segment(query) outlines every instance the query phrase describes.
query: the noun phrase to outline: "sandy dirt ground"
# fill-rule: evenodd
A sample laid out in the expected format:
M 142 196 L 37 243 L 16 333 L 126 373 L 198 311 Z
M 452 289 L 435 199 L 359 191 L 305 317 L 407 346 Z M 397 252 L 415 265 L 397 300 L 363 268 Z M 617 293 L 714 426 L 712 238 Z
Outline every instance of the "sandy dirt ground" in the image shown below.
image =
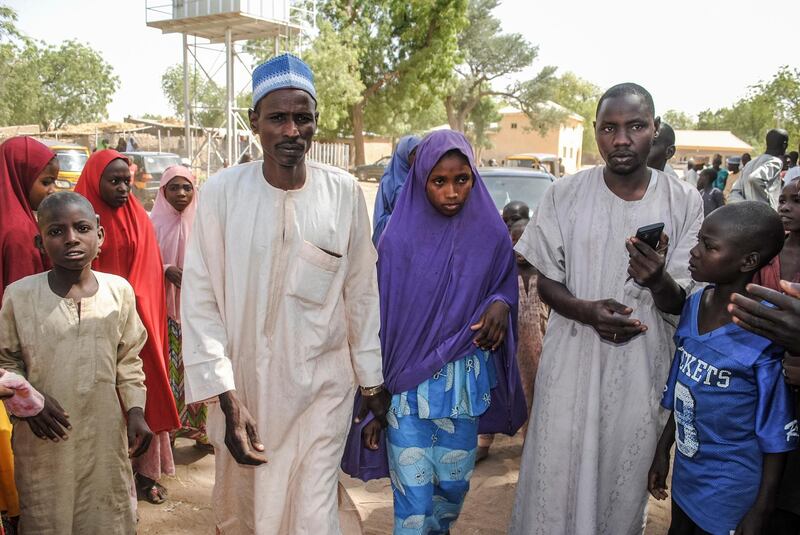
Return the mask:
M 179 439 L 175 448 L 176 475 L 162 481 L 169 491 L 169 500 L 160 506 L 139 501 L 139 535 L 213 535 L 215 531 L 211 502 L 211 491 L 214 480 L 214 457 L 195 449 L 190 441 Z M 462 515 L 452 531 L 453 535 L 498 535 L 506 533 L 514 498 L 523 440 L 519 435 L 512 438 L 498 435 L 489 458 L 476 467 Z M 365 535 L 384 535 L 392 532 L 392 497 L 389 479 L 373 481 L 366 484 L 343 475 L 342 480 L 361 517 Z M 657 502 L 651 499 L 646 535 L 666 535 L 669 520 L 669 502 Z M 371 214 L 378 185 L 371 182 L 362 184 L 368 208 Z
M 210 500 L 214 477 L 214 456 L 203 453 L 193 447 L 193 442 L 179 438 L 175 452 L 176 476 L 162 481 L 169 490 L 169 500 L 159 506 L 139 501 L 139 534 L 188 535 L 214 535 L 214 523 Z M 522 447 L 522 436 L 512 437 L 498 436 L 489 458 L 476 467 L 461 517 L 452 531 L 453 535 L 500 535 L 506 533 L 512 509 Z M 342 475 L 342 480 L 361 517 L 365 535 L 386 535 L 392 532 L 392 494 L 388 479 L 372 481 L 366 484 Z M 669 503 L 651 500 L 646 535 L 666 535 L 669 519 Z

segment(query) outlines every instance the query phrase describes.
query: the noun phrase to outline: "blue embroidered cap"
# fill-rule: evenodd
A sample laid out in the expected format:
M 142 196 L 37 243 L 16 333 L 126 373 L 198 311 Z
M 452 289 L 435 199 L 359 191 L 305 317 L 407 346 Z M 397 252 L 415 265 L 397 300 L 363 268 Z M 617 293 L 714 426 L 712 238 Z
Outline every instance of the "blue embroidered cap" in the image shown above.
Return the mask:
M 259 100 L 269 93 L 279 89 L 292 88 L 307 91 L 316 102 L 316 93 L 313 81 L 313 73 L 306 63 L 292 54 L 285 53 L 270 59 L 257 67 L 253 72 L 252 84 L 253 90 L 253 107 L 255 107 Z

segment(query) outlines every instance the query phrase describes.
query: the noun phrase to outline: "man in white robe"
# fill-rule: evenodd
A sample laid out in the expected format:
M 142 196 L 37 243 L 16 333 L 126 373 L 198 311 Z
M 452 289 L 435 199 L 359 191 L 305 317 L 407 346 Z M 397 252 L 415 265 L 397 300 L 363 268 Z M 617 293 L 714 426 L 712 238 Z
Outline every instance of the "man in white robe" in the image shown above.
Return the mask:
M 696 188 L 698 180 L 698 171 L 695 167 L 695 163 L 693 159 L 690 158 L 687 162 L 687 170 L 684 175 L 684 180 L 691 185 Z M 697 167 L 701 167 L 701 165 L 697 164 Z
M 539 270 L 539 295 L 552 307 L 536 381 L 536 391 L 524 448 L 510 531 L 511 535 L 631 535 L 643 533 L 647 498 L 647 475 L 652 456 L 667 415 L 659 404 L 673 354 L 674 317 L 659 312 L 659 308 L 679 313 L 689 285 L 688 260 L 703 218 L 701 195 L 687 183 L 647 166 L 647 157 L 659 121 L 654 117 L 652 99 L 641 86 L 623 83 L 608 90 L 598 105 L 596 137 L 602 157 L 608 163 L 556 181 L 544 195 L 530 224 L 515 248 Z M 656 223 L 665 225 L 657 252 L 641 242 L 628 241 L 640 227 Z M 652 269 L 644 277 L 637 266 L 642 257 L 651 261 Z
M 265 159 L 228 168 L 211 178 L 202 190 L 197 217 L 186 256 L 182 282 L 183 350 L 187 402 L 220 399 L 209 407 L 208 434 L 216 452 L 216 477 L 212 500 L 218 533 L 229 535 L 331 535 L 341 533 L 337 512 L 338 470 L 351 421 L 355 388 L 360 385 L 372 412 L 382 420 L 391 395 L 384 390 L 378 333 L 379 317 L 375 253 L 365 200 L 355 178 L 339 169 L 304 160 L 316 128 L 316 104 L 311 72 L 298 58 L 282 54 L 254 70 L 254 109 L 250 111 L 250 123 L 261 139 Z
M 747 200 L 752 200 L 767 203 L 773 208 L 777 210 L 780 193 L 782 189 L 782 182 L 780 174 L 784 164 L 784 156 L 788 143 L 788 134 L 785 130 L 773 129 L 766 134 L 766 152 L 747 163 L 742 170 L 739 178 L 732 188 L 728 201 L 732 203 Z

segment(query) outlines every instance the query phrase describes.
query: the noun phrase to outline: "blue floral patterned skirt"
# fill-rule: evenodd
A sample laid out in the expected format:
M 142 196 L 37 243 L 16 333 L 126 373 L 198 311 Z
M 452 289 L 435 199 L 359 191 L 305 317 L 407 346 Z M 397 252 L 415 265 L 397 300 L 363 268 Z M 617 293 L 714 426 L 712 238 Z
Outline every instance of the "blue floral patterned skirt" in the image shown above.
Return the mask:
M 447 364 L 430 379 L 409 391 L 394 395 L 388 416 L 387 441 L 390 471 L 394 500 L 395 535 L 422 535 L 446 533 L 461 511 L 474 466 L 477 443 L 478 417 L 487 410 L 491 402 L 490 390 L 496 385 L 495 371 L 490 353 L 479 350 L 464 358 Z

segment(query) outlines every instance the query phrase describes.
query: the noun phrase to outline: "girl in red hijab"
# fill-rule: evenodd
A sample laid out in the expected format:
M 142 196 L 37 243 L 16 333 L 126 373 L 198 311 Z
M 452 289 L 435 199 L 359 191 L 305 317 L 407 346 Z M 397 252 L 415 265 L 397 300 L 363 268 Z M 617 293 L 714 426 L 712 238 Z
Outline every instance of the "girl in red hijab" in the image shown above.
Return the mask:
M 13 137 L 0 145 L 0 301 L 6 286 L 20 279 L 44 271 L 46 266 L 44 258 L 35 245 L 34 240 L 39 233 L 34 212 L 43 198 L 55 191 L 55 183 L 59 170 L 58 160 L 53 152 L 43 144 L 29 137 Z M 0 509 L 10 517 L 19 517 L 19 502 L 14 482 L 13 461 L 11 442 L 12 427 L 4 407 L 0 403 Z
M 137 303 L 137 311 L 147 331 L 148 339 L 140 354 L 143 363 L 147 393 L 145 419 L 155 435 L 147 452 L 132 460 L 138 488 L 151 503 L 162 503 L 166 497 L 166 489 L 158 483 L 162 474 L 174 475 L 174 465 L 170 443 L 169 432 L 180 427 L 175 403 L 168 379 L 168 345 L 166 303 L 162 261 L 158 243 L 149 217 L 137 199 L 131 195 L 131 177 L 127 158 L 115 150 L 105 149 L 96 152 L 89 158 L 74 190 L 85 196 L 92 204 L 105 230 L 105 240 L 98 257 L 92 266 L 99 271 L 110 273 L 126 278 L 133 288 Z
M 45 271 L 44 258 L 34 243 L 34 239 L 39 233 L 34 212 L 43 198 L 55 191 L 55 183 L 59 170 L 58 160 L 53 152 L 43 144 L 29 137 L 14 137 L 0 144 L 0 300 L 6 286 L 22 278 Z

